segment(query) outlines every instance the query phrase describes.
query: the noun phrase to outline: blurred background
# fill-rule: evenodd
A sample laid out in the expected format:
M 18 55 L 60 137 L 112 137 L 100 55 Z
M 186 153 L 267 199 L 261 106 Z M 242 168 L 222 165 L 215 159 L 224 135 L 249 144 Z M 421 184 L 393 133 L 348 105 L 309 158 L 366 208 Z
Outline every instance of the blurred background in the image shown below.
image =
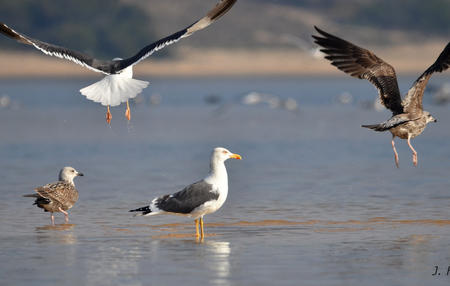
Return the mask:
M 364 0 L 335 1 L 331 0 L 302 0 L 298 1 L 280 0 L 240 0 L 229 14 L 208 29 L 159 52 L 137 67 L 137 73 L 144 75 L 200 76 L 207 75 L 260 75 L 339 74 L 336 70 L 330 69 L 327 62 L 315 59 L 318 55 L 311 39 L 314 25 L 375 51 L 378 55 L 395 66 L 399 73 L 416 73 L 423 70 L 434 59 L 448 40 L 449 30 L 450 2 L 446 0 L 412 1 Z M 106 59 L 131 56 L 145 45 L 185 27 L 201 17 L 215 4 L 216 0 L 151 0 L 86 0 L 74 1 L 29 0 L 17 1 L 0 0 L 1 7 L 0 16 L 1 21 L 32 37 L 71 48 Z M 0 58 L 4 68 L 0 69 L 0 76 L 86 76 L 80 68 L 56 59 L 41 56 L 39 52 L 2 38 L 0 42 L 1 53 Z

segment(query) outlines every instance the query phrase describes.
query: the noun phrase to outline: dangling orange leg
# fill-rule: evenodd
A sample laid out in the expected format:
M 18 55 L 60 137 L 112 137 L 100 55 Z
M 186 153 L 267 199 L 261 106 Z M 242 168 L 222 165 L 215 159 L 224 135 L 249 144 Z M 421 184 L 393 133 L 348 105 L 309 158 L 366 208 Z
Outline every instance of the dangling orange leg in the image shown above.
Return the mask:
M 131 114 L 128 99 L 126 103 L 127 107 L 125 114 L 125 116 L 129 122 L 131 118 Z
M 110 124 L 112 117 L 112 113 L 111 115 L 109 104 L 107 107 L 106 120 L 108 124 Z

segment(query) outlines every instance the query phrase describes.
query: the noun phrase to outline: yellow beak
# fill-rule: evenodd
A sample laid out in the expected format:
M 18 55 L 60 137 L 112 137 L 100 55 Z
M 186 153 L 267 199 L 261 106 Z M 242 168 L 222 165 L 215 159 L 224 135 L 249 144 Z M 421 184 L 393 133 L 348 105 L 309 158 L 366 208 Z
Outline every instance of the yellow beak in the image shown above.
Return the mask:
M 242 160 L 242 157 L 238 154 L 231 154 L 230 157 L 231 158 L 235 159 Z

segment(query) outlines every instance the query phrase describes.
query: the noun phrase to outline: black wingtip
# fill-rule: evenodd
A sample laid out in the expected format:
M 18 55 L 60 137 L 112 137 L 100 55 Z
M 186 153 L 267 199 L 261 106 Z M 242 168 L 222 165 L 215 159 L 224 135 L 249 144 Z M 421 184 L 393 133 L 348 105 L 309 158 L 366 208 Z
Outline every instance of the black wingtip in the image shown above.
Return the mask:
M 139 209 L 129 210 L 129 212 L 142 212 L 143 215 L 150 213 L 151 213 L 150 206 L 144 206 L 146 207 L 137 208 Z

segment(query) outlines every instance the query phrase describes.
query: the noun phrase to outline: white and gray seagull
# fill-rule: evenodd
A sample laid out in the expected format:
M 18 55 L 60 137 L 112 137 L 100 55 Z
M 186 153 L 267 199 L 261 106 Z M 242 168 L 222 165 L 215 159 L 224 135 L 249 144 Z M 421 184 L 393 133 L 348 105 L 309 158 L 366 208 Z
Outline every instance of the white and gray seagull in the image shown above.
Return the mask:
M 0 22 L 0 32 L 8 37 L 16 40 L 21 43 L 33 46 L 47 55 L 69 60 L 89 69 L 106 75 L 103 79 L 91 85 L 80 90 L 82 94 L 92 101 L 100 103 L 107 108 L 106 120 L 109 124 L 112 117 L 109 106 L 117 106 L 124 102 L 128 103 L 125 115 L 129 121 L 131 117 L 128 100 L 137 96 L 149 83 L 146 81 L 137 80 L 132 78 L 133 74 L 132 67 L 159 50 L 182 39 L 191 35 L 195 32 L 204 29 L 223 15 L 234 5 L 237 0 L 221 0 L 207 15 L 189 26 L 175 33 L 146 46 L 133 56 L 125 59 L 116 58 L 112 60 L 100 60 L 86 54 L 63 47 L 51 44 L 29 37 L 14 30 L 5 24 Z
M 204 229 L 203 216 L 217 211 L 224 203 L 227 197 L 228 191 L 228 177 L 226 168 L 224 162 L 231 158 L 241 160 L 241 155 L 231 153 L 228 149 L 217 147 L 212 151 L 210 166 L 210 172 L 205 178 L 186 187 L 182 190 L 173 194 L 166 195 L 154 198 L 149 205 L 129 211 L 132 212 L 138 212 L 137 216 L 147 216 L 161 214 L 169 214 L 184 215 L 195 219 L 196 233 L 197 238 L 204 239 Z M 200 225 L 200 234 L 199 231 L 199 223 Z
M 386 121 L 379 124 L 363 125 L 361 126 L 378 132 L 386 131 L 390 131 L 392 135 L 391 143 L 394 153 L 396 166 L 399 167 L 399 160 L 394 141 L 395 137 L 406 139 L 409 146 L 413 154 L 413 164 L 417 167 L 418 160 L 416 151 L 411 144 L 411 139 L 421 134 L 424 130 L 428 123 L 437 121 L 428 111 L 424 111 L 422 103 L 424 91 L 429 80 L 434 72 L 442 72 L 449 68 L 450 64 L 450 43 L 448 43 L 435 62 L 419 76 L 404 98 L 401 97 L 394 68 L 370 51 L 357 46 L 347 41 L 330 34 L 316 27 L 315 28 L 319 34 L 312 36 L 317 44 L 322 47 L 321 51 L 326 55 L 325 58 L 330 61 L 332 65 L 352 76 L 361 79 L 366 79 L 372 83 L 378 90 L 381 103 L 387 108 L 392 111 L 392 117 Z

